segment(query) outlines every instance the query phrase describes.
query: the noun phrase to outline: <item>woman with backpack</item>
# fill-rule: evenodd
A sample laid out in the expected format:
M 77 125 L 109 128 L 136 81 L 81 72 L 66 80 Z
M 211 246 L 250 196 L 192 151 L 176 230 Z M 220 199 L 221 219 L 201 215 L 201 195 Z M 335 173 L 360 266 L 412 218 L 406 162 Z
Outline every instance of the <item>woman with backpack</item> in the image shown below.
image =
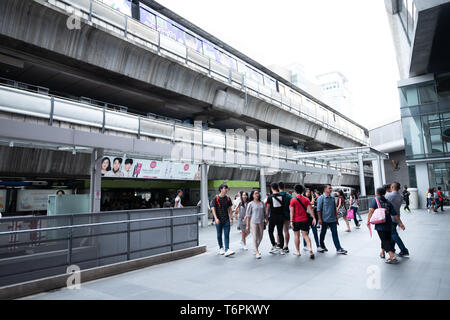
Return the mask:
M 236 213 L 238 222 L 239 229 L 241 233 L 242 238 L 240 243 L 243 250 L 248 250 L 247 246 L 246 245 L 246 238 L 249 234 L 249 232 L 247 232 L 246 219 L 245 220 L 246 215 L 246 211 L 249 201 L 249 197 L 247 192 L 244 191 L 240 193 L 240 200 L 237 205 L 236 209 Z
M 394 249 L 395 244 L 392 238 L 392 227 L 393 229 L 392 216 L 398 222 L 401 229 L 406 230 L 401 220 L 398 212 L 396 212 L 393 206 L 385 197 L 386 192 L 384 188 L 377 188 L 377 197 L 373 199 L 369 209 L 367 226 L 371 229 L 371 224 L 375 224 L 375 229 L 377 232 L 381 241 L 381 249 L 380 258 L 385 259 L 385 253 L 388 252 L 389 258 L 385 262 L 389 264 L 399 263 L 394 254 L 395 247 Z

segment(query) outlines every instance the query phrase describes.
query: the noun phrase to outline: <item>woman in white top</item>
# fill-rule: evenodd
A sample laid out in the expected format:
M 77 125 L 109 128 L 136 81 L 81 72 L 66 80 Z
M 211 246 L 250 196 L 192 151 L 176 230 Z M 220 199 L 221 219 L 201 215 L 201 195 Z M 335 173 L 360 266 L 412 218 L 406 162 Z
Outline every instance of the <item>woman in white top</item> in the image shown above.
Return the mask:
M 250 199 L 253 200 L 248 204 L 246 212 L 246 228 L 247 232 L 250 232 L 250 227 L 254 242 L 255 250 L 255 255 L 256 259 L 261 259 L 261 254 L 259 251 L 259 246 L 262 240 L 265 227 L 265 225 L 267 222 L 267 218 L 265 214 L 265 206 L 261 199 L 260 192 L 257 190 L 253 190 L 250 195 Z
M 246 213 L 247 207 L 249 203 L 249 197 L 247 192 L 242 192 L 238 203 L 236 209 L 236 216 L 238 223 L 238 227 L 241 232 L 241 234 L 242 238 L 240 243 L 243 250 L 248 250 L 247 246 L 246 245 L 246 238 L 249 234 L 249 232 L 247 232 L 246 221 L 245 216 L 246 218 Z

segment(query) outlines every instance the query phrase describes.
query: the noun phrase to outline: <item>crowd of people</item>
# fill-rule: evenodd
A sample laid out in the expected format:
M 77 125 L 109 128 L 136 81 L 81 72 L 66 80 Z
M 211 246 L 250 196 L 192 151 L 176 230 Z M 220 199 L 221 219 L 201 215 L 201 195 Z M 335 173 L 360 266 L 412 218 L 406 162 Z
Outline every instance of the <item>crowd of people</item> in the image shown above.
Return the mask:
M 438 213 L 440 208 L 442 213 L 444 210 L 444 203 L 445 197 L 440 186 L 437 188 L 437 192 L 435 188 L 429 188 L 426 194 L 427 199 L 426 199 L 428 214 L 432 211 L 436 213 Z
M 262 255 L 260 247 L 266 229 L 272 246 L 269 253 L 283 255 L 289 254 L 290 228 L 294 234 L 294 255 L 301 256 L 300 244 L 303 237 L 303 250 L 308 252 L 310 260 L 315 258 L 310 231 L 311 229 L 318 253 L 324 253 L 328 251 L 324 241 L 329 228 L 333 242 L 337 254 L 348 254 L 346 250 L 341 245 L 338 232 L 339 220 L 341 216 L 347 226 L 345 232 L 351 232 L 350 223 L 352 219 L 356 229 L 360 228 L 362 220 L 359 210 L 360 205 L 357 191 L 353 191 L 347 200 L 345 193 L 340 190 L 334 194 L 331 184 L 326 185 L 321 193 L 317 190 L 313 191 L 299 184 L 295 185 L 293 193 L 286 192 L 284 182 L 270 184 L 271 193 L 263 199 L 259 190 L 254 190 L 249 194 L 242 190 L 233 202 L 227 194 L 229 188 L 225 183 L 219 186 L 218 193 L 209 203 L 217 233 L 218 251 L 220 255 L 229 256 L 236 253 L 230 248 L 230 230 L 235 221 L 241 237 L 240 243 L 242 251 L 248 250 L 248 238 L 251 233 L 255 259 L 261 259 Z M 405 211 L 409 209 L 409 193 L 406 186 L 402 192 L 400 184 L 395 182 L 377 189 L 376 196 L 370 204 L 367 225 L 371 229 L 373 224 L 381 242 L 381 248 L 380 257 L 384 259 L 386 263 L 393 264 L 398 262 L 397 256 L 404 257 L 409 256 L 409 252 L 398 233 L 396 228 L 406 229 L 400 217 L 401 206 L 405 201 Z M 395 255 L 395 245 L 399 246 L 400 252 Z M 382 216 L 380 220 L 380 211 Z

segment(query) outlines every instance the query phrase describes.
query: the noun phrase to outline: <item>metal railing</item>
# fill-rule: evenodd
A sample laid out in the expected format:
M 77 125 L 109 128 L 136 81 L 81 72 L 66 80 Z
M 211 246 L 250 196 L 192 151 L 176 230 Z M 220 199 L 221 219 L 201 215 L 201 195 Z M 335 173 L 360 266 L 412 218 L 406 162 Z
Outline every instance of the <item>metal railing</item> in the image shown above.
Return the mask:
M 159 139 L 165 139 L 172 142 L 180 142 L 197 144 L 212 148 L 236 152 L 236 157 L 257 156 L 259 152 L 262 157 L 268 157 L 274 161 L 279 160 L 298 164 L 299 160 L 295 156 L 303 152 L 281 145 L 275 147 L 270 143 L 265 143 L 250 139 L 243 139 L 244 137 L 237 134 L 232 135 L 215 129 L 208 129 L 165 119 L 159 119 L 152 116 L 148 117 L 118 110 L 116 105 L 105 104 L 101 106 L 96 102 L 84 97 L 81 101 L 39 92 L 36 88 L 26 87 L 19 82 L 3 79 L 0 89 L 0 111 L 47 119 L 51 127 L 56 120 L 99 128 L 103 134 L 106 129 L 135 134 L 139 140 L 144 136 Z M 352 168 L 351 164 L 339 165 L 332 164 L 328 167 L 347 174 L 358 175 L 358 168 Z M 327 164 L 323 162 L 306 160 L 301 163 L 312 167 L 327 168 Z M 258 148 L 259 143 L 262 147 Z
M 82 214 L 47 216 L 4 218 L 0 220 L 0 230 L 8 229 L 10 231 L 0 231 L 0 286 L 37 279 L 48 276 L 66 273 L 67 266 L 76 265 L 81 269 L 85 269 L 153 255 L 199 245 L 199 233 L 198 218 L 204 214 L 198 212 L 197 206 L 181 208 L 153 209 L 105 212 Z M 25 230 L 20 227 L 28 225 Z
M 364 145 L 368 145 L 368 138 L 362 129 L 329 110 L 312 101 L 293 89 L 286 86 L 284 87 L 296 93 L 290 98 L 284 93 L 280 93 L 273 89 L 248 78 L 243 74 L 200 53 L 169 37 L 163 35 L 158 31 L 100 2 L 93 0 L 45 0 L 49 3 L 72 14 L 74 6 L 80 11 L 81 17 L 90 23 L 103 27 L 123 37 L 134 41 L 159 54 L 163 54 L 175 60 L 180 64 L 187 65 L 204 74 L 232 86 L 236 89 L 259 98 L 263 99 L 269 103 L 274 104 L 309 121 L 320 125 L 348 138 L 359 142 Z M 338 119 L 333 121 L 330 119 Z

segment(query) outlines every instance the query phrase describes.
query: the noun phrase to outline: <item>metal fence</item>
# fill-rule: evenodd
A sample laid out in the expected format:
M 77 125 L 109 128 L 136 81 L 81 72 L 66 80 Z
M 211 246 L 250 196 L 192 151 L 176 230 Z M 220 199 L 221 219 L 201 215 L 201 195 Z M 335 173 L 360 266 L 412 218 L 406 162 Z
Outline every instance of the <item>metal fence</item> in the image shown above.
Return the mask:
M 68 266 L 77 265 L 81 270 L 89 268 L 155 255 L 161 253 L 197 246 L 199 242 L 198 217 L 202 215 L 195 206 L 194 207 L 176 208 L 117 211 L 82 214 L 4 218 L 0 220 L 0 286 L 8 285 L 55 275 L 66 273 Z

